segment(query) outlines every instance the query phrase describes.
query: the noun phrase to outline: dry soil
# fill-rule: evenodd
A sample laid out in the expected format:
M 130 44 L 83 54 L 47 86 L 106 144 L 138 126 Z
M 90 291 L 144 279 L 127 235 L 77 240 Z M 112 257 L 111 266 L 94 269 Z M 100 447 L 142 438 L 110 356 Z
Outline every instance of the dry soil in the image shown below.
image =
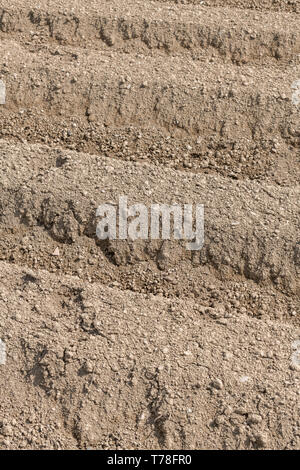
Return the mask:
M 300 0 L 70 1 L 0 0 L 0 79 L 6 84 L 6 103 L 0 105 L 0 449 L 300 449 L 300 300 L 299 185 L 300 107 L 293 86 L 300 78 Z M 119 195 L 127 195 L 129 203 L 205 204 L 205 242 L 202 250 L 189 252 L 182 240 L 99 240 L 96 236 L 96 208 L 102 203 L 118 203 Z

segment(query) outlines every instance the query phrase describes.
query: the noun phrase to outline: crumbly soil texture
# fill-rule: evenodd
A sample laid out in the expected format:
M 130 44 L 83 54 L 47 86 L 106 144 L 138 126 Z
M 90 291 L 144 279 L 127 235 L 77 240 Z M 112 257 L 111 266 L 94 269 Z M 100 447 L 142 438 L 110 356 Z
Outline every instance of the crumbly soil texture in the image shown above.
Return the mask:
M 300 0 L 161 0 L 63 1 L 0 0 L 0 321 L 0 449 L 234 449 L 300 449 L 300 282 L 299 201 L 300 117 Z M 127 196 L 129 204 L 204 204 L 204 244 L 202 250 L 187 250 L 185 239 L 100 240 L 96 235 L 98 205 L 108 203 L 117 205 L 121 196 Z

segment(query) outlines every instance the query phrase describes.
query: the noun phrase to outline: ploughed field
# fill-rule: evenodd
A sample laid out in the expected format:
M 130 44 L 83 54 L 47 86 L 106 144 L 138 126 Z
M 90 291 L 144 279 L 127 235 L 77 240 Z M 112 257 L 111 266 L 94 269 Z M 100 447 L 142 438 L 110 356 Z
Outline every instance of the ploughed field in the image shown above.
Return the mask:
M 114 1 L 63 1 L 0 0 L 0 79 L 5 84 L 6 100 L 0 107 L 0 449 L 300 449 L 300 364 L 299 276 L 300 270 L 299 212 L 300 80 L 300 0 Z M 98 240 L 96 209 L 101 204 L 115 204 L 126 194 L 129 204 L 204 204 L 204 247 L 198 251 L 188 251 L 184 240 Z

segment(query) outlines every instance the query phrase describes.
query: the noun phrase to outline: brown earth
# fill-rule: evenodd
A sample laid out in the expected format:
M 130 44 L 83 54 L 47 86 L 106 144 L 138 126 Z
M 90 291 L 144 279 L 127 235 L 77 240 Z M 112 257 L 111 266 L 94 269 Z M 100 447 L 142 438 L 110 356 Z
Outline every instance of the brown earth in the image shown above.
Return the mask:
M 292 99 L 292 86 L 300 77 L 300 42 L 299 1 L 251 0 L 90 2 L 83 7 L 80 1 L 0 1 L 0 79 L 6 84 L 6 104 L 0 106 L 0 388 L 0 449 L 300 449 L 299 385 L 300 303 L 299 184 L 300 108 Z M 120 195 L 128 195 L 128 203 L 205 204 L 205 243 L 201 251 L 187 251 L 184 241 L 166 240 L 98 240 L 96 236 L 96 207 L 105 202 L 117 204 Z

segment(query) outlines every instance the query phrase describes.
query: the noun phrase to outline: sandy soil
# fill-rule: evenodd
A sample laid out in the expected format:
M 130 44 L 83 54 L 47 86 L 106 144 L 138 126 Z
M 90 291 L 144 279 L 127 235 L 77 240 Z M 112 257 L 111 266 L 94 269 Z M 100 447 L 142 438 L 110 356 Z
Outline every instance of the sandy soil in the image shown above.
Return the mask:
M 300 449 L 299 385 L 300 375 L 300 307 L 299 180 L 300 106 L 293 98 L 293 83 L 300 79 L 300 2 L 279 0 L 95 1 L 63 1 L 0 0 L 0 79 L 6 84 L 6 103 L 0 107 L 0 449 Z M 117 203 L 120 195 L 127 195 L 129 203 L 205 204 L 205 243 L 201 251 L 187 251 L 183 240 L 99 240 L 96 236 L 96 208 L 103 203 Z

